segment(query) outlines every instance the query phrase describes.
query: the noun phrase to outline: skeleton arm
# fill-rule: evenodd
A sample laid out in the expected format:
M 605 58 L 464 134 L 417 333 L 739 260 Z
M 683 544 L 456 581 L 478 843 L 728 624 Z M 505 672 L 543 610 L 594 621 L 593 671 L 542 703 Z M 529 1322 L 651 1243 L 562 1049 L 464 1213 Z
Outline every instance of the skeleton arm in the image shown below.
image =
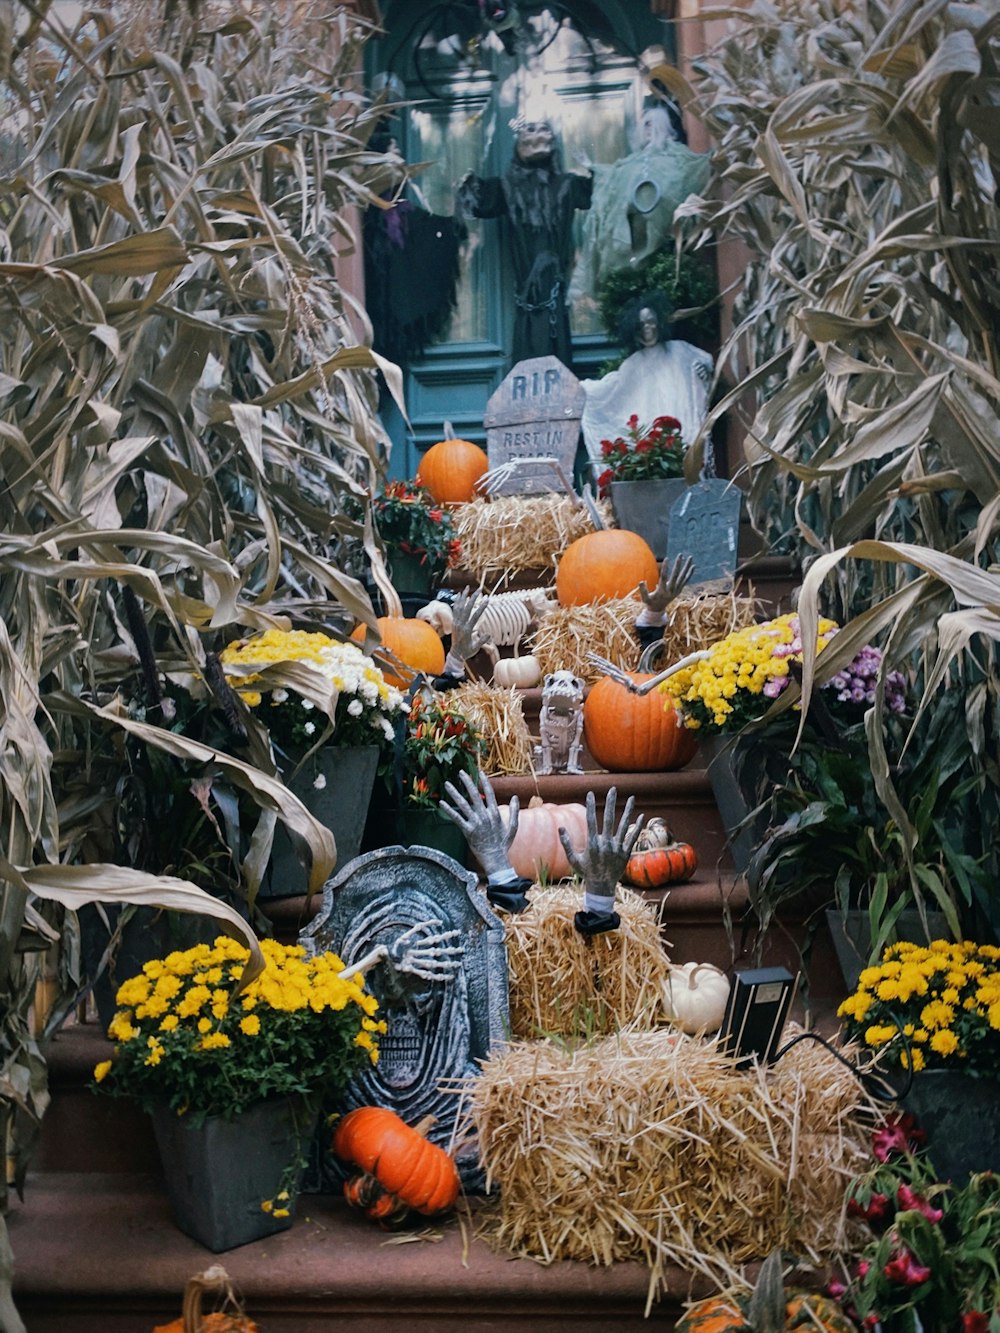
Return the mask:
M 700 650 L 686 656 L 640 685 L 636 685 L 629 677 L 627 673 L 615 663 L 594 653 L 588 653 L 588 660 L 598 667 L 600 671 L 622 685 L 631 693 L 643 696 L 674 674 L 699 661 L 707 659 L 710 655 L 709 650 Z
M 393 970 L 432 982 L 446 982 L 451 980 L 459 970 L 465 947 L 458 943 L 461 934 L 456 930 L 439 930 L 443 923 L 440 919 L 434 918 L 416 924 L 401 934 L 389 945 L 379 944 L 356 962 L 344 968 L 338 975 L 342 979 L 363 976 L 380 964 L 388 963 Z

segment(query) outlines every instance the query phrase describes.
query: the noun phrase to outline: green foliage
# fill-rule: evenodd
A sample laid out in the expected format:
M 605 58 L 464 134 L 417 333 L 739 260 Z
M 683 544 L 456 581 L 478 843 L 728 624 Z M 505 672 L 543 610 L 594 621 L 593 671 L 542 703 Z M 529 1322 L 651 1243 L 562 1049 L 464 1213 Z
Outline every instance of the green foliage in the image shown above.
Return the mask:
M 432 580 L 440 578 L 457 559 L 458 547 L 453 520 L 450 513 L 435 501 L 428 491 L 416 483 L 397 481 L 388 483 L 376 496 L 372 503 L 373 515 L 379 534 L 387 548 L 390 564 L 393 550 L 416 557 L 425 565 Z
M 679 257 L 673 245 L 661 249 L 635 265 L 616 270 L 601 281 L 598 292 L 599 315 L 609 336 L 618 339 L 621 312 L 628 302 L 648 291 L 661 291 L 680 317 L 671 327 L 670 336 L 706 348 L 714 347 L 718 340 L 718 286 L 712 266 L 701 256 L 682 251 Z
M 939 1182 L 905 1117 L 895 1117 L 887 1129 L 876 1131 L 874 1139 L 879 1157 L 877 1165 L 848 1186 L 848 1212 L 869 1222 L 869 1238 L 853 1257 L 851 1278 L 840 1299 L 856 1311 L 860 1321 L 877 1316 L 879 1327 L 887 1333 L 918 1333 L 922 1330 L 964 1329 L 994 1333 L 1000 1307 L 1000 1178 L 990 1172 L 972 1175 L 963 1187 Z
M 403 789 L 407 806 L 436 809 L 443 794 L 445 781 L 461 786 L 459 776 L 463 772 L 478 781 L 479 766 L 485 750 L 484 741 L 464 714 L 449 706 L 445 697 L 428 701 L 418 697 L 412 705 L 403 746 Z

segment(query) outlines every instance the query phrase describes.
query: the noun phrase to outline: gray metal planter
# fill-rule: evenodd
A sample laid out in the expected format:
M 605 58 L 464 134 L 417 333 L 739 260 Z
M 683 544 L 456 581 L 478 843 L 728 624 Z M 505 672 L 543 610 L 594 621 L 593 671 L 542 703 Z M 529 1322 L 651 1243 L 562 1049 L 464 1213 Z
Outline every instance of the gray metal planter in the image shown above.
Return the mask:
M 152 1118 L 175 1225 L 212 1252 L 221 1252 L 287 1229 L 292 1225 L 305 1150 L 313 1133 L 315 1115 L 308 1112 L 301 1098 L 281 1098 L 260 1102 L 232 1120 L 211 1116 L 198 1126 L 164 1106 L 153 1111 Z M 287 1189 L 290 1199 L 274 1203 L 268 1212 L 261 1205 Z M 275 1216 L 275 1212 L 287 1209 L 288 1216 Z
M 610 486 L 612 505 L 618 527 L 638 533 L 648 544 L 659 561 L 666 556 L 671 508 L 688 487 L 683 477 L 645 480 L 612 482 Z

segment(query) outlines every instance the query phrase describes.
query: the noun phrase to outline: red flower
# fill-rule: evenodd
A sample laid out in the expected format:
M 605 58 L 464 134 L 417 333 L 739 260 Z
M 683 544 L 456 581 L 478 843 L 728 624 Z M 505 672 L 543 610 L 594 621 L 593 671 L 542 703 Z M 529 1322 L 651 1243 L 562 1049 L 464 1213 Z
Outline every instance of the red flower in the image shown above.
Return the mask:
M 904 1247 L 895 1254 L 883 1267 L 883 1275 L 891 1281 L 907 1287 L 917 1287 L 931 1278 L 931 1268 L 918 1264 L 910 1251 Z
M 897 1196 L 897 1203 L 900 1210 L 905 1211 L 915 1211 L 920 1213 L 932 1223 L 939 1223 L 943 1217 L 943 1211 L 932 1206 L 926 1198 L 916 1192 L 907 1184 L 903 1183 L 898 1187 Z
M 880 1321 L 880 1316 L 874 1312 L 866 1315 L 862 1323 L 863 1328 L 867 1330 L 872 1330 L 876 1328 Z
M 652 449 L 654 442 L 651 438 L 646 438 L 636 442 L 636 453 L 647 453 Z
M 857 1277 L 863 1280 L 867 1275 L 870 1270 L 871 1264 L 866 1260 L 859 1260 L 856 1266 Z
M 867 1205 L 862 1205 L 858 1199 L 852 1198 L 848 1201 L 847 1210 L 849 1215 L 863 1219 L 870 1224 L 885 1220 L 888 1214 L 889 1206 L 888 1196 L 883 1193 L 873 1193 L 870 1197 Z
M 609 439 L 603 439 L 600 443 L 600 445 L 602 456 L 607 457 L 614 451 L 615 447 L 614 442 Z
M 873 1153 L 877 1160 L 884 1163 L 895 1153 L 905 1154 L 914 1150 L 926 1142 L 926 1133 L 917 1127 L 916 1119 L 909 1113 L 894 1115 L 887 1118 L 882 1128 L 874 1132 L 872 1138 Z
M 428 516 L 434 523 L 441 523 L 443 516 L 443 512 L 438 508 L 428 510 Z
M 973 1311 L 963 1314 L 961 1327 L 963 1333 L 989 1333 L 989 1315 L 978 1311 Z
M 662 430 L 672 432 L 679 432 L 682 428 L 679 420 L 671 416 L 659 416 L 653 422 L 653 427 Z
M 832 1279 L 827 1283 L 826 1290 L 826 1294 L 834 1300 L 839 1301 L 844 1297 L 848 1289 L 846 1284 L 836 1279 Z
M 637 414 L 633 414 L 628 418 L 627 427 L 631 430 L 637 430 L 639 423 L 639 419 Z

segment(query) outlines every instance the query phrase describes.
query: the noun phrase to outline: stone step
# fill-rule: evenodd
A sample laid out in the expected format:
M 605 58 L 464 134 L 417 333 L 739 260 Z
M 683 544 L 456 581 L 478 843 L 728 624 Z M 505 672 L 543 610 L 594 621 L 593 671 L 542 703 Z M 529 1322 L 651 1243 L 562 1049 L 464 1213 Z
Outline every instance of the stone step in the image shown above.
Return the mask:
M 330 1196 L 304 1196 L 297 1219 L 290 1231 L 215 1256 L 173 1227 L 162 1185 L 152 1176 L 130 1173 L 36 1172 L 29 1175 L 23 1202 L 16 1201 L 8 1222 L 15 1259 L 14 1293 L 22 1318 L 32 1333 L 144 1333 L 179 1316 L 185 1282 L 214 1263 L 222 1264 L 262 1333 L 288 1333 L 349 1327 L 353 1333 L 380 1333 L 387 1329 L 492 1333 L 497 1330 L 599 1329 L 606 1333 L 673 1329 L 684 1293 L 706 1294 L 697 1280 L 677 1269 L 668 1272 L 671 1295 L 645 1315 L 649 1271 L 640 1263 L 617 1263 L 603 1268 L 566 1260 L 547 1266 L 495 1252 L 477 1235 L 484 1206 L 477 1201 L 450 1220 L 423 1223 L 404 1244 Z

